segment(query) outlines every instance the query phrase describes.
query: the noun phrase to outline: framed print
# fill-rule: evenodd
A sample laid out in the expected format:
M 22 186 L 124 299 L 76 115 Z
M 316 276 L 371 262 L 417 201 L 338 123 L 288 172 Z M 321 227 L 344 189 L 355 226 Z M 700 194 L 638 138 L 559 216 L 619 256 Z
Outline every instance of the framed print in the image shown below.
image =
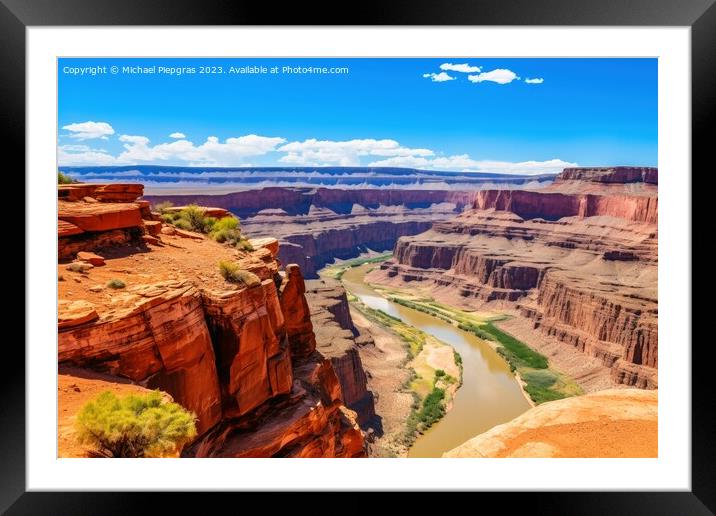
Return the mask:
M 713 426 L 705 347 L 691 340 L 691 169 L 704 159 L 713 108 L 715 8 L 708 2 L 611 4 L 596 12 L 586 4 L 511 2 L 373 6 L 363 3 L 347 26 L 281 9 L 270 19 L 257 6 L 177 3 L 170 7 L 78 1 L 55 4 L 3 1 L 3 110 L 13 149 L 26 148 L 26 349 L 8 365 L 3 451 L 3 507 L 10 514 L 45 512 L 74 514 L 93 501 L 119 513 L 136 510 L 139 491 L 530 491 L 517 502 L 552 513 L 712 513 Z

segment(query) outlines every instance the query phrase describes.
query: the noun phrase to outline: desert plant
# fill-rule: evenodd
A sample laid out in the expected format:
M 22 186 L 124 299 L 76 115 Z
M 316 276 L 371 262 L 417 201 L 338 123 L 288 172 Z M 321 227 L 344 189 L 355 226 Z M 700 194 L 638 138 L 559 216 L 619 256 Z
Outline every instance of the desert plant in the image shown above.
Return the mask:
M 253 246 L 249 241 L 249 240 L 245 238 L 242 238 L 237 242 L 236 247 L 238 248 L 245 251 L 254 251 L 254 247 Z
M 70 184 L 78 182 L 69 176 L 58 171 L 58 184 Z
M 206 226 L 204 211 L 203 209 L 196 205 L 190 205 L 179 211 L 180 219 L 178 220 L 184 220 L 190 225 L 192 230 L 198 232 L 205 232 Z
M 210 229 L 209 236 L 216 241 L 222 243 L 228 243 L 232 245 L 238 244 L 241 240 L 241 233 L 239 227 L 239 220 L 231 215 L 220 219 L 214 222 Z
M 124 282 L 118 279 L 113 279 L 108 282 L 106 286 L 109 288 L 116 289 L 121 289 L 126 287 L 124 286 L 126 286 Z
M 227 282 L 242 284 L 248 287 L 252 287 L 260 285 L 261 281 L 258 276 L 246 270 L 241 269 L 236 263 L 228 261 L 221 261 L 219 264 L 219 269 L 222 276 Z
M 169 208 L 173 207 L 173 203 L 170 201 L 162 201 L 157 203 L 152 206 L 152 210 L 161 214 L 164 214 Z
M 195 416 L 176 403 L 163 401 L 161 393 L 157 390 L 144 395 L 130 395 L 120 399 L 109 391 L 104 391 L 96 398 L 83 406 L 77 416 L 76 427 L 77 437 L 80 443 L 92 445 L 98 454 L 107 457 L 159 457 L 177 454 L 185 444 L 196 436 Z

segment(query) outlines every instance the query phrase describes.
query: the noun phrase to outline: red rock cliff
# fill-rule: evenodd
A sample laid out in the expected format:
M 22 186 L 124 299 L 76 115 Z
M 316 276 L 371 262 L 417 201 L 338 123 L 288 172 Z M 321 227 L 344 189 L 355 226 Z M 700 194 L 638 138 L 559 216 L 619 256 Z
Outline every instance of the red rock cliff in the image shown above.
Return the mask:
M 331 361 L 315 351 L 315 338 L 305 297 L 305 286 L 298 266 L 288 266 L 284 278 L 279 273 L 276 240 L 255 241 L 255 252 L 238 251 L 195 234 L 170 230 L 155 231 L 153 240 L 110 241 L 99 246 L 93 235 L 118 229 L 108 222 L 105 226 L 80 233 L 98 254 L 100 266 L 59 265 L 58 363 L 126 378 L 141 386 L 161 389 L 197 415 L 198 440 L 183 453 L 187 456 L 290 456 L 351 457 L 364 455 L 363 439 L 352 412 L 344 406 L 342 390 Z M 250 287 L 228 284 L 219 276 L 217 262 L 230 259 L 259 277 L 260 284 Z M 82 199 L 68 201 L 64 212 L 102 215 L 112 202 Z M 121 280 L 127 287 L 115 291 L 106 286 L 110 280 Z M 137 231 L 146 231 L 146 221 L 140 217 Z M 81 248 L 82 238 L 75 238 L 73 246 Z M 111 220 L 122 225 L 121 216 Z
M 566 170 L 554 184 L 543 191 L 482 191 L 477 193 L 474 208 L 450 220 L 435 223 L 431 230 L 419 235 L 400 238 L 396 245 L 393 258 L 370 276 L 371 281 L 390 283 L 401 286 L 413 281 L 428 285 L 432 294 L 454 303 L 475 306 L 493 302 L 516 308 L 543 333 L 598 359 L 611 370 L 613 382 L 645 388 L 656 388 L 658 360 L 657 258 L 657 198 L 649 189 L 657 184 L 655 169 L 618 169 Z M 577 191 L 586 183 L 610 185 L 587 194 Z M 627 185 L 649 183 L 645 188 L 638 186 L 634 195 L 624 194 Z

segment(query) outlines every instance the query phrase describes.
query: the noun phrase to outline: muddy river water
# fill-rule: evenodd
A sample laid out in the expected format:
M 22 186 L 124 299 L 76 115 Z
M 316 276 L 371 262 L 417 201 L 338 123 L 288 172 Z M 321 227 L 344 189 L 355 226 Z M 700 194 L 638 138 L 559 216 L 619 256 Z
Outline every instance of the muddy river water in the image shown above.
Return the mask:
M 453 347 L 463 358 L 463 384 L 457 391 L 452 409 L 438 422 L 416 440 L 409 452 L 409 457 L 436 457 L 496 425 L 504 423 L 523 413 L 530 407 L 508 365 L 490 346 L 473 335 L 437 318 L 390 301 L 381 295 L 364 282 L 364 276 L 374 265 L 367 264 L 348 269 L 342 278 L 345 288 L 371 308 L 379 309 L 426 333 L 430 334 Z

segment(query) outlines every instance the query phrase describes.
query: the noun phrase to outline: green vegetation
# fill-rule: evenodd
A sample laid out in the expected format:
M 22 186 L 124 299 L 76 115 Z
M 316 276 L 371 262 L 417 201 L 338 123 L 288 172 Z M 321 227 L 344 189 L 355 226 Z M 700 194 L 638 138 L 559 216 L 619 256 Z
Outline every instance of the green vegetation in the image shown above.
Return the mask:
M 180 210 L 167 211 L 171 208 L 171 203 L 160 203 L 154 208 L 161 210 L 161 217 L 164 222 L 183 230 L 192 231 L 206 234 L 215 241 L 226 244 L 244 251 L 254 251 L 253 247 L 241 233 L 239 219 L 231 215 L 218 219 L 205 215 L 205 209 L 196 205 L 190 205 Z
M 84 274 L 90 268 L 84 263 L 78 262 L 74 262 L 67 265 L 66 269 L 72 272 L 82 273 Z
M 391 258 L 393 253 L 386 253 L 372 257 L 362 257 L 329 266 L 323 269 L 323 274 L 336 279 L 340 280 L 344 274 L 348 269 L 358 267 L 365 264 L 374 263 L 381 263 Z
M 105 285 L 109 288 L 116 289 L 121 289 L 126 287 L 124 286 L 126 286 L 124 282 L 118 279 L 112 279 Z
M 423 332 L 411 326 L 406 324 L 400 319 L 390 315 L 381 310 L 371 308 L 366 306 L 361 303 L 355 305 L 368 319 L 377 324 L 394 332 L 403 342 L 406 347 L 410 360 L 418 355 L 423 348 L 426 338 Z
M 58 171 L 58 184 L 72 184 L 77 183 L 77 181 L 69 176 L 64 174 L 63 173 Z
M 388 298 L 393 302 L 454 324 L 460 329 L 471 333 L 483 340 L 488 341 L 494 345 L 497 353 L 504 358 L 513 373 L 519 374 L 525 384 L 524 390 L 536 404 L 581 394 L 581 388 L 570 378 L 550 369 L 547 357 L 529 347 L 518 339 L 496 327 L 493 322 L 509 318 L 505 315 L 496 315 L 482 316 L 442 304 L 431 299 L 419 298 L 410 293 L 394 293 Z M 461 361 L 458 365 L 462 367 Z
M 219 269 L 222 276 L 226 281 L 243 285 L 247 287 L 254 287 L 261 284 L 261 280 L 257 275 L 246 270 L 241 269 L 235 262 L 225 261 L 219 261 Z
M 109 391 L 105 391 L 96 398 L 84 405 L 77 416 L 76 429 L 79 443 L 93 445 L 97 454 L 106 457 L 122 457 L 126 458 L 147 457 L 160 457 L 178 454 L 186 443 L 196 436 L 195 416 L 176 403 L 164 403 L 160 392 L 156 391 L 143 395 L 130 395 L 120 399 Z

